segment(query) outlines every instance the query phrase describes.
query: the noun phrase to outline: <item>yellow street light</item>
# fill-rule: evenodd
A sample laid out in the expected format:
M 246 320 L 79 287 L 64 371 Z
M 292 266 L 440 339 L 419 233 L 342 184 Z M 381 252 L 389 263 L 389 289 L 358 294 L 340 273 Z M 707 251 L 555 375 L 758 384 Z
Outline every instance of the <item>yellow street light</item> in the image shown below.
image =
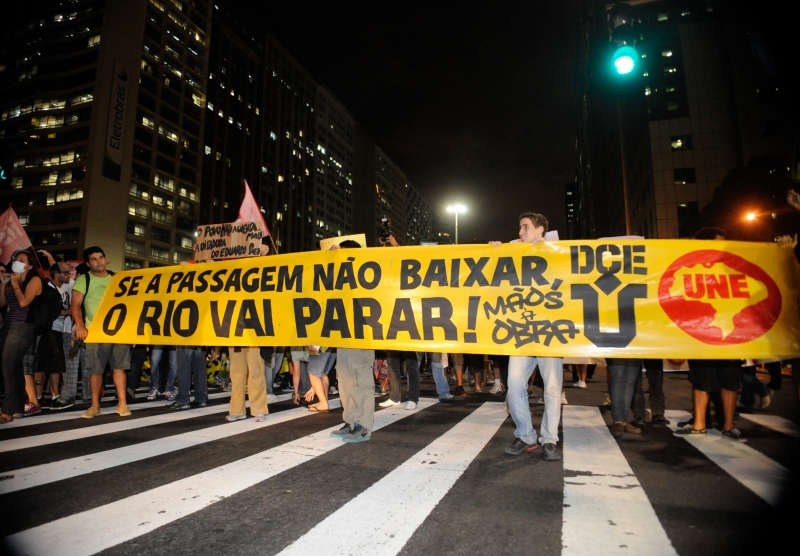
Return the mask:
M 451 205 L 447 207 L 447 211 L 455 214 L 455 244 L 458 245 L 458 213 L 465 213 L 467 209 L 464 205 L 458 204 L 454 204 L 456 205 Z

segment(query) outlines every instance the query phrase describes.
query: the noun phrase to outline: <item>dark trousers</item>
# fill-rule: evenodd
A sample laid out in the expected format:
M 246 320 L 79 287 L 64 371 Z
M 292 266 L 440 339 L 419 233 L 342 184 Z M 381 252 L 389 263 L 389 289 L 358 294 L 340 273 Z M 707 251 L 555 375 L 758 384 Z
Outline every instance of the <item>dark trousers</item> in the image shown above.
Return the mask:
M 766 363 L 764 366 L 768 372 L 770 376 L 770 381 L 768 385 L 770 389 L 775 390 L 779 390 L 781 387 L 781 362 L 779 361 L 770 363 Z
M 401 402 L 401 371 L 402 365 L 404 362 L 408 378 L 408 401 L 419 402 L 420 380 L 419 368 L 415 352 L 405 351 L 387 351 L 387 357 L 388 375 L 391 392 L 390 393 L 390 399 L 395 402 Z
M 755 366 L 743 367 L 742 378 L 742 389 L 740 401 L 744 405 L 751 407 L 755 406 L 755 396 L 757 395 L 763 398 L 768 395 L 770 390 L 768 386 L 761 381 L 757 376 Z
M 139 385 L 143 365 L 147 357 L 147 345 L 135 345 L 131 347 L 131 364 L 130 368 L 127 372 L 127 389 L 134 392 Z M 129 401 L 133 403 L 135 398 Z
M 2 413 L 6 415 L 23 412 L 26 398 L 24 373 L 23 368 L 23 358 L 35 340 L 35 325 L 27 323 L 5 323 L 0 332 L 0 351 L 2 355 L 2 370 L 5 388 L 5 396 L 2 406 Z M 36 404 L 36 399 L 31 401 Z
M 608 371 L 611 375 L 611 380 L 609 388 L 610 396 L 612 404 L 612 414 L 614 422 L 628 422 L 629 411 L 636 387 L 637 380 L 641 380 L 642 359 L 624 359 L 614 358 L 608 360 Z
M 652 415 L 663 415 L 665 411 L 665 396 L 663 390 L 663 360 L 659 359 L 644 359 L 643 361 L 648 381 L 650 394 L 649 399 Z M 644 418 L 646 413 L 646 409 L 644 393 L 642 385 L 642 373 L 639 373 L 632 407 L 634 416 Z
M 176 400 L 179 404 L 189 404 L 190 390 L 193 381 L 194 383 L 194 397 L 196 402 L 204 403 L 208 401 L 208 392 L 205 353 L 205 348 L 198 346 L 177 346 L 177 362 L 178 392 Z

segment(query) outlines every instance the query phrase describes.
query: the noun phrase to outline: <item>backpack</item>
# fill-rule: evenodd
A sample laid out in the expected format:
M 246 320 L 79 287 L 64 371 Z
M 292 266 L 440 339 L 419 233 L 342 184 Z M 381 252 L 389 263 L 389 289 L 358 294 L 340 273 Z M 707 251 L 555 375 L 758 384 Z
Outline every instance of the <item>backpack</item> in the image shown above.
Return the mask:
M 86 318 L 85 303 L 86 295 L 88 295 L 89 291 L 91 272 L 87 272 L 81 276 L 85 277 L 86 286 L 86 290 L 82 301 L 80 306 L 82 318 L 85 324 Z M 107 273 L 112 276 L 116 273 L 110 270 L 106 270 Z
M 60 315 L 63 309 L 62 304 L 62 298 L 61 294 L 53 282 L 46 278 L 41 278 L 42 284 L 42 292 L 37 298 L 32 308 L 33 318 L 33 324 L 35 324 L 35 335 L 41 335 L 51 330 L 54 322 Z

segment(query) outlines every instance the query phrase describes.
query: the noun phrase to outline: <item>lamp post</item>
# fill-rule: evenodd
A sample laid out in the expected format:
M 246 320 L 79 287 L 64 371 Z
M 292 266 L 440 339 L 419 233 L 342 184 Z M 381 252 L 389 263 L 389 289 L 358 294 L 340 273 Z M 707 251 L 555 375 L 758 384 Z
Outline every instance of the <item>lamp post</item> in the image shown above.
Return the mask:
M 455 214 L 455 244 L 458 245 L 458 213 L 466 213 L 466 207 L 460 204 L 454 204 L 456 205 L 451 205 L 447 207 L 447 211 Z

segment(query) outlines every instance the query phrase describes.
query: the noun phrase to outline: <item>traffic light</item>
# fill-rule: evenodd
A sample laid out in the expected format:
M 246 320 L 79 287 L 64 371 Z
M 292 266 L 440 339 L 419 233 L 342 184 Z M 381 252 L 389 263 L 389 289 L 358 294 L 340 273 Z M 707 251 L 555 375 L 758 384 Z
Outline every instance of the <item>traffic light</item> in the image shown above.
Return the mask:
M 611 40 L 617 46 L 612 58 L 613 72 L 619 76 L 626 76 L 632 74 L 636 68 L 639 56 L 635 48 L 636 34 L 633 28 L 633 14 L 631 6 L 624 2 L 618 2 L 611 10 L 609 14 L 609 23 L 611 34 Z

